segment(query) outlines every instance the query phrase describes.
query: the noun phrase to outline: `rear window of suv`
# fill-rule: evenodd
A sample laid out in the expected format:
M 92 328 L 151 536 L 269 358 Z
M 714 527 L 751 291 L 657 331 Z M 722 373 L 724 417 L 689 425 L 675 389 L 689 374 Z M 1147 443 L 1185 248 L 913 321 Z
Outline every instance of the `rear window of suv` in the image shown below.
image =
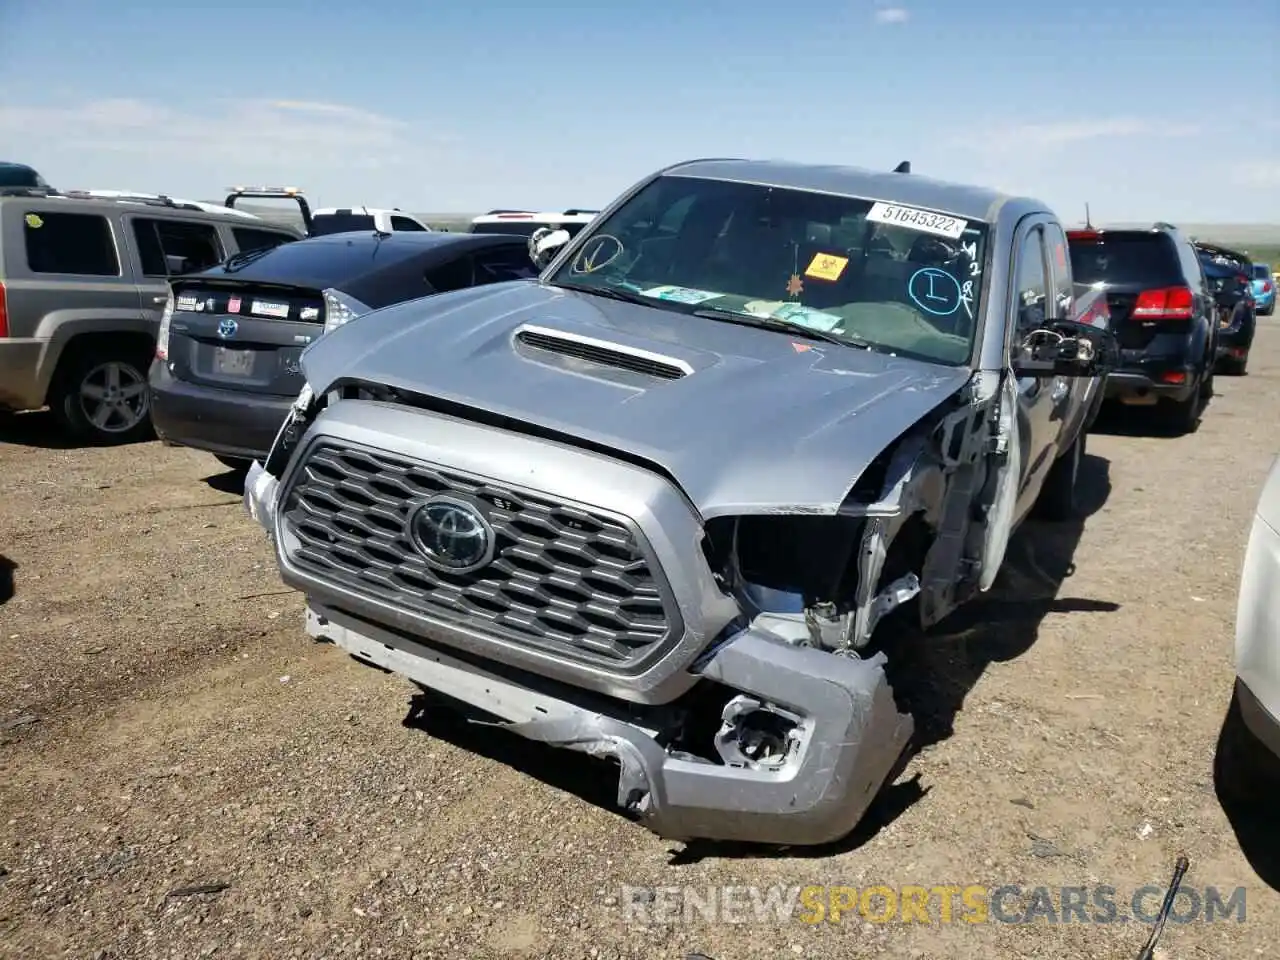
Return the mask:
M 1071 236 L 1069 244 L 1073 275 L 1076 282 L 1090 284 L 1104 281 L 1119 284 L 1139 284 L 1152 288 L 1185 284 L 1174 243 L 1164 234 L 1147 232 L 1133 233 L 1108 232 L 1084 237 Z
M 1253 277 L 1256 279 L 1260 279 L 1265 280 L 1270 278 L 1270 268 L 1265 265 L 1255 264 L 1253 268 Z
M 37 211 L 25 211 L 23 226 L 28 266 L 33 273 L 90 276 L 119 276 L 121 271 L 116 247 L 111 228 L 105 217 L 99 215 Z
M 311 236 L 321 236 L 345 232 L 372 231 L 375 227 L 375 219 L 372 215 L 360 214 L 321 214 L 313 217 L 311 231 Z

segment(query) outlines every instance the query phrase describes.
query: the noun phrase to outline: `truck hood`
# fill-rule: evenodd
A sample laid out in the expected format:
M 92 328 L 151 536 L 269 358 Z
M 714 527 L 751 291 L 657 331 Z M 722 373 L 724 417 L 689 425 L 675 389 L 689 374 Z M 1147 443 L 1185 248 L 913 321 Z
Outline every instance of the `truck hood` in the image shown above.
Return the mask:
M 511 418 L 648 461 L 676 480 L 705 520 L 720 515 L 775 513 L 836 514 L 858 476 L 889 443 L 968 381 L 970 370 L 926 363 L 567 290 L 533 281 L 515 281 L 430 297 L 374 311 L 324 336 L 303 352 L 302 369 L 312 389 L 321 395 L 342 379 L 382 384 Z M 527 348 L 516 337 L 527 327 L 660 357 L 679 368 L 666 379 Z

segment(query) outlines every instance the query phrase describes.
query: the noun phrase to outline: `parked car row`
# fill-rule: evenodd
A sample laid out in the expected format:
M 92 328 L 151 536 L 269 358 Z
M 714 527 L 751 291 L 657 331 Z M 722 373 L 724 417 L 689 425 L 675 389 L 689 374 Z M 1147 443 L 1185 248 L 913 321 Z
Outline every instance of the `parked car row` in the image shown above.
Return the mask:
M 1107 378 L 1107 397 L 1123 404 L 1154 407 L 1179 432 L 1193 431 L 1214 392 L 1214 374 L 1242 375 L 1246 372 L 1260 307 L 1259 294 L 1272 296 L 1267 314 L 1274 306 L 1274 281 L 1267 266 L 1253 264 L 1245 254 L 1217 245 L 1193 241 L 1172 225 L 1160 222 L 1147 229 L 1110 229 L 1089 227 L 1068 232 L 1075 280 L 1104 289 L 1120 358 Z
M 208 450 L 241 469 L 270 442 L 297 386 L 290 381 L 300 350 L 337 318 L 397 301 L 534 273 L 526 248 L 526 238 L 542 226 L 578 230 L 592 219 L 593 211 L 544 212 L 498 211 L 474 219 L 467 234 L 437 233 L 418 217 L 393 209 L 363 207 L 314 209 L 296 187 L 233 187 L 222 204 L 121 190 L 55 190 L 29 165 L 0 164 L 0 411 L 50 408 L 64 431 L 83 443 L 125 443 L 149 437 L 158 424 L 164 439 Z M 253 214 L 236 205 L 255 199 L 292 201 L 299 209 L 301 228 Z M 209 294 L 223 292 L 223 306 L 242 301 L 230 293 L 238 284 L 260 295 L 244 299 L 244 316 L 231 312 L 209 327 Z M 194 311 L 185 310 L 190 294 L 175 295 L 169 280 L 208 273 L 211 285 Z M 302 240 L 300 249 L 265 257 L 272 248 Z M 278 312 L 298 297 L 309 301 L 285 317 Z M 277 313 L 255 315 L 254 304 Z M 167 344 L 171 329 L 176 337 L 172 354 Z M 158 353 L 162 361 L 147 379 Z

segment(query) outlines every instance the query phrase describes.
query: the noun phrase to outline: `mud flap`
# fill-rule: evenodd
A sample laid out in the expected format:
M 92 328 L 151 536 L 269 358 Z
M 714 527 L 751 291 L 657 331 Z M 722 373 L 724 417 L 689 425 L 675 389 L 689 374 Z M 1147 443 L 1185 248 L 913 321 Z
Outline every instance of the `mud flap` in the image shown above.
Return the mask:
M 1018 399 L 1016 380 L 1009 370 L 1002 376 L 992 458 L 998 473 L 994 496 L 985 521 L 979 576 L 979 589 L 985 593 L 991 588 L 1002 565 L 1011 536 L 1022 471 L 1023 454 L 1021 436 L 1017 421 Z

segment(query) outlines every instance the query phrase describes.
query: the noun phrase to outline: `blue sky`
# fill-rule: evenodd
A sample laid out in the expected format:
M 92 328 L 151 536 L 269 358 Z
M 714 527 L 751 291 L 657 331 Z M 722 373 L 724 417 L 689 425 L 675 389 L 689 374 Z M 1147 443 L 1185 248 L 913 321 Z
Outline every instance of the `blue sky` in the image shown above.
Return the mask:
M 384 0 L 372 3 L 147 3 L 134 0 L 0 0 L 0 158 L 33 163 L 55 186 L 146 190 L 209 199 L 233 182 L 301 185 L 317 205 L 369 204 L 437 212 L 503 207 L 596 207 L 661 165 L 698 156 L 740 156 L 890 167 L 909 157 L 916 172 L 1033 194 L 1074 222 L 1088 200 L 1096 219 L 1280 223 L 1280 4 L 1273 0 L 1036 3 L 1031 0 L 840 0 L 811 4 L 754 0 L 546 0 L 536 3 L 489 0 Z

